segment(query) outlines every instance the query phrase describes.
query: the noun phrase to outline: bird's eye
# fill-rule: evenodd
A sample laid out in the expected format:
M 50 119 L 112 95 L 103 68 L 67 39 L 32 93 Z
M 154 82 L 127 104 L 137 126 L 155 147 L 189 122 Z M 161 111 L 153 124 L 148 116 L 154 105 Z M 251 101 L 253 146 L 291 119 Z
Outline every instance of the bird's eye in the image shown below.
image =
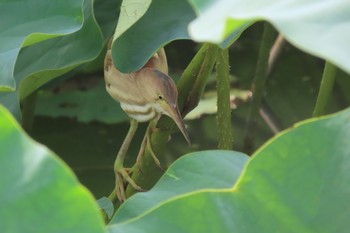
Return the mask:
M 158 95 L 158 100 L 163 100 L 163 97 L 160 95 Z

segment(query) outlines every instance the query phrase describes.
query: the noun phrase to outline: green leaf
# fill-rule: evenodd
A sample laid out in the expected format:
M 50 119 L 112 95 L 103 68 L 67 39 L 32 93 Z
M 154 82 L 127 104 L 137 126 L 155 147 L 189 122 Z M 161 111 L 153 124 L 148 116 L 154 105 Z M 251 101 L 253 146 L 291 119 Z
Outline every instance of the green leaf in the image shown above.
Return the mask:
M 84 24 L 81 30 L 69 35 L 40 42 L 22 49 L 17 60 L 15 74 L 16 83 L 20 83 L 20 87 L 16 91 L 17 98 L 12 99 L 11 103 L 6 103 L 6 106 L 10 105 L 14 105 L 18 98 L 22 99 L 42 85 L 55 78 L 65 73 L 81 64 L 92 60 L 98 56 L 103 46 L 103 41 L 102 34 L 94 18 L 92 10 L 92 0 L 88 0 L 84 2 Z M 1 104 L 6 102 L 2 100 L 9 93 L 4 93 L 0 99 Z M 16 116 L 20 115 L 19 109 L 17 109 L 12 113 Z
M 129 220 L 110 226 L 110 232 L 137 232 L 141 229 L 146 232 L 163 232 L 166 226 L 167 232 L 285 232 L 347 232 L 350 226 L 348 219 L 350 212 L 350 190 L 348 186 L 350 179 L 348 168 L 350 164 L 349 152 L 350 148 L 349 140 L 350 136 L 350 109 L 324 118 L 307 120 L 280 134 L 268 142 L 253 155 L 238 180 L 232 188 L 224 189 L 204 189 L 178 196 L 161 203 Z M 217 155 L 217 159 L 203 164 L 208 170 L 218 167 L 221 157 Z M 187 186 L 195 185 L 197 181 L 207 178 L 198 177 L 197 179 L 184 180 Z M 211 178 L 214 182 L 222 179 L 222 175 L 218 174 Z M 170 190 L 174 190 L 181 187 L 174 183 Z M 202 162 L 201 158 L 197 157 L 193 163 Z M 189 166 L 187 172 L 197 171 Z M 170 188 L 162 191 L 167 192 Z
M 247 155 L 237 152 L 219 150 L 209 151 L 195 152 L 182 157 L 170 167 L 156 185 L 148 192 L 135 194 L 123 204 L 110 223 L 120 223 L 142 215 L 159 205 L 162 205 L 179 197 L 194 192 L 205 189 L 219 189 L 230 188 L 235 183 L 248 159 Z
M 114 65 L 121 71 L 125 73 L 129 73 L 141 68 L 158 49 L 175 40 L 186 39 L 190 39 L 187 28 L 189 23 L 194 20 L 196 16 L 194 11 L 187 0 L 170 0 L 166 1 L 158 0 L 153 0 L 149 6 L 149 1 L 143 1 L 142 4 L 136 0 L 125 0 L 122 5 L 121 16 L 120 16 L 114 37 L 114 42 L 112 46 L 112 54 Z M 219 46 L 225 49 L 236 40 L 246 28 L 250 26 L 251 22 L 243 22 L 239 29 L 229 35 Z
M 19 232 L 89 232 L 93 233 L 104 232 L 103 221 L 93 197 L 78 181 L 69 168 L 52 152 L 45 147 L 35 142 L 26 135 L 18 124 L 4 108 L 0 105 L 0 126 L 1 124 L 0 137 L 1 144 L 0 151 L 0 185 L 1 189 L 0 196 L 0 219 L 1 231 L 14 233 Z
M 34 44 L 47 39 L 69 34 L 74 32 L 80 29 L 83 21 L 82 8 L 83 0 L 55 0 L 51 1 L 31 0 L 15 0 L 9 1 L 1 0 L 0 3 L 0 54 L 0 91 L 7 91 L 14 90 L 16 86 L 14 79 L 14 69 L 18 54 L 22 45 L 27 46 Z
M 12 114 L 16 119 L 20 119 L 21 117 L 20 107 L 19 98 L 16 92 L 0 92 L 0 105 L 4 105 Z
M 108 218 L 111 218 L 113 214 L 114 210 L 114 208 L 113 204 L 110 199 L 107 198 L 107 197 L 103 197 L 99 199 L 98 198 L 97 203 L 102 210 L 107 214 Z
M 93 16 L 92 1 L 89 0 L 84 2 L 84 24 L 81 30 L 77 32 L 67 36 L 55 39 L 52 39 L 23 49 L 21 52 L 16 65 L 15 77 L 17 82 L 23 81 L 20 87 L 20 97 L 21 99 L 25 97 L 43 84 L 75 67 L 80 64 L 91 60 L 97 57 L 102 49 L 103 41 L 102 34 Z M 33 59 L 34 56 L 38 59 Z
M 188 23 L 195 18 L 195 14 L 188 2 L 185 0 L 170 0 L 166 1 L 160 0 L 153 0 L 146 13 L 142 17 L 115 40 L 112 47 L 112 52 L 113 62 L 119 70 L 125 73 L 129 73 L 142 67 L 148 60 L 158 49 L 171 41 L 179 39 L 189 39 L 187 28 Z
M 114 40 L 117 38 L 127 30 L 143 16 L 147 11 L 152 1 L 150 0 L 145 0 L 141 2 L 137 0 L 123 0 L 121 7 L 122 10 L 120 14 L 118 22 L 113 39 Z
M 122 2 L 122 0 L 112 0 L 107 1 L 103 0 L 94 0 L 94 15 L 99 25 L 103 34 L 103 36 L 106 42 L 111 37 L 115 30 L 116 24 L 117 23 L 120 12 L 120 6 Z
M 300 49 L 314 55 L 330 61 L 346 71 L 350 74 L 350 61 L 349 57 L 350 51 L 348 44 L 350 40 L 350 14 L 348 14 L 350 7 L 350 2 L 347 0 L 326 0 L 322 1 L 316 0 L 291 0 L 287 1 L 267 0 L 258 1 L 248 0 L 231 0 L 233 1 L 222 0 L 216 1 L 212 0 L 203 2 L 194 0 L 190 0 L 195 9 L 200 12 L 200 16 L 189 24 L 189 32 L 191 36 L 195 41 L 220 43 L 232 33 L 240 29 L 244 24 L 253 22 L 257 20 L 268 20 L 287 40 Z
M 65 91 L 56 94 L 48 91 L 40 91 L 38 95 L 36 111 L 36 115 L 55 117 L 68 117 L 75 118 L 80 122 L 87 122 L 96 121 L 108 123 L 118 123 L 127 121 L 130 119 L 121 108 L 119 103 L 113 100 L 106 91 L 104 82 L 102 79 L 96 86 L 86 91 L 77 90 Z

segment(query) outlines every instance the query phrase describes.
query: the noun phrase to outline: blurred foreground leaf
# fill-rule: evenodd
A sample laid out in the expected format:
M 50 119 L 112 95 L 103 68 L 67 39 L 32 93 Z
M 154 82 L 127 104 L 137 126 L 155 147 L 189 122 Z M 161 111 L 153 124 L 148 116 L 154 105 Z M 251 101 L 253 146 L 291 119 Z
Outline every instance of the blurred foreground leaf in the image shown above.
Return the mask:
M 248 0 L 212 0 L 202 1 L 190 0 L 193 7 L 201 15 L 189 24 L 189 33 L 194 41 L 220 43 L 236 31 L 241 30 L 242 26 L 260 20 L 265 20 L 270 22 L 287 40 L 300 49 L 314 55 L 330 61 L 346 71 L 350 74 L 350 48 L 347 43 L 350 39 L 350 1 L 346 0 L 325 0 L 321 1 L 317 0 L 287 0 L 282 2 L 277 0 L 264 0 L 260 1 Z
M 9 232 L 13 233 L 20 232 L 89 232 L 93 233 L 104 232 L 103 221 L 93 197 L 78 181 L 74 175 L 68 167 L 50 151 L 45 147 L 35 142 L 26 135 L 9 113 L 5 110 L 3 106 L 0 106 L 0 139 L 1 143 L 0 152 L 0 220 L 1 232 Z

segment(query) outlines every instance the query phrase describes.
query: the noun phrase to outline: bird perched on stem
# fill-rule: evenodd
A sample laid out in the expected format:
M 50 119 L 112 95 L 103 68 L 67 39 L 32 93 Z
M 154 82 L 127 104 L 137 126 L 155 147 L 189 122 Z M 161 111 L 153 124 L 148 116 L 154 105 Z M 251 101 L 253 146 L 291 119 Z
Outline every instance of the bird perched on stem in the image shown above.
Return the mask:
M 168 69 L 165 52 L 163 48 L 153 55 L 143 68 L 131 73 L 121 73 L 114 65 L 112 61 L 111 50 L 111 42 L 110 40 L 105 58 L 104 69 L 104 74 L 107 91 L 115 101 L 120 102 L 121 108 L 131 117 L 129 130 L 119 151 L 114 164 L 114 169 L 116 180 L 115 192 L 119 200 L 125 201 L 125 183 L 131 184 L 135 190 L 143 190 L 131 178 L 128 170 L 124 166 L 124 160 L 133 137 L 134 137 L 139 122 L 145 122 L 150 121 L 137 158 L 136 163 L 140 163 L 146 146 L 148 147 L 155 162 L 159 167 L 160 164 L 151 147 L 150 136 L 154 127 L 162 114 L 166 115 L 172 118 L 188 142 L 189 138 L 179 111 L 177 103 L 178 92 L 173 79 L 168 76 Z

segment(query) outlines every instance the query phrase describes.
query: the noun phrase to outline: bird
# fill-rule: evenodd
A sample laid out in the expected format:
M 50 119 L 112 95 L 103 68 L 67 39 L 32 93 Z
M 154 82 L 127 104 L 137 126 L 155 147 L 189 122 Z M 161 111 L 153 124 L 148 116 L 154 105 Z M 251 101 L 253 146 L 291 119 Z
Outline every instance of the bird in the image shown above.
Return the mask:
M 130 125 L 129 130 L 121 146 L 114 163 L 114 171 L 116 178 L 115 189 L 115 193 L 117 197 L 121 202 L 125 201 L 125 183 L 130 184 L 135 190 L 142 191 L 144 190 L 134 182 L 131 178 L 127 168 L 124 167 L 124 160 L 131 142 L 136 132 L 139 122 L 150 122 L 147 128 L 138 156 L 136 160 L 136 164 L 140 164 L 146 145 L 150 150 L 151 154 L 156 164 L 160 166 L 159 161 L 151 148 L 150 135 L 161 115 L 165 115 L 171 118 L 176 124 L 188 143 L 190 143 L 189 137 L 179 110 L 177 101 L 178 95 L 178 91 L 173 80 L 168 74 L 168 68 L 166 56 L 164 48 L 159 49 L 148 61 L 142 68 L 134 72 L 128 73 L 123 73 L 118 70 L 113 63 L 111 50 L 112 40 L 108 44 L 104 64 L 104 77 L 107 91 L 114 100 L 120 103 L 121 107 L 130 119 Z

